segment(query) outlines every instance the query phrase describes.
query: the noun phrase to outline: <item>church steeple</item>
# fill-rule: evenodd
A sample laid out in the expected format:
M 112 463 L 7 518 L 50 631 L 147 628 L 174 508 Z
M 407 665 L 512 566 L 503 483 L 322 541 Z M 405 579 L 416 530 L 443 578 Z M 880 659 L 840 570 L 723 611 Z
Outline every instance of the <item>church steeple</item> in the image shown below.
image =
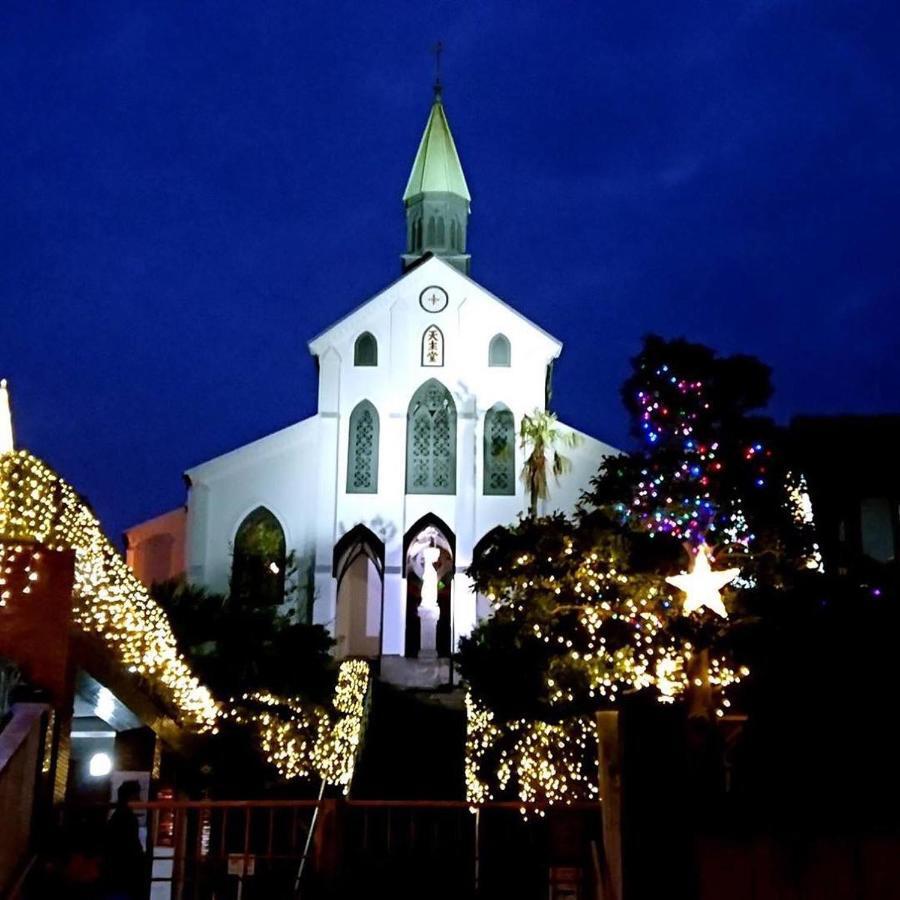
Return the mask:
M 467 229 L 471 198 L 442 102 L 442 87 L 439 78 L 434 85 L 434 100 L 403 197 L 406 212 L 407 248 L 403 256 L 404 269 L 429 252 L 441 257 L 465 273 L 469 273 L 470 257 L 466 250 Z

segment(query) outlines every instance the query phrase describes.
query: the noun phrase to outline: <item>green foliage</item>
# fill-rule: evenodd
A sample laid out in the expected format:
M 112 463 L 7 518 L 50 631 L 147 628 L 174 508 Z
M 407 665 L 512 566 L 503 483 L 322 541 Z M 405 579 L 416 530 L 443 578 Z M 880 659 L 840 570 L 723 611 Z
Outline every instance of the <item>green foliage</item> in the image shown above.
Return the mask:
M 529 494 L 530 512 L 531 517 L 537 516 L 538 500 L 549 498 L 549 478 L 551 474 L 556 480 L 571 469 L 571 461 L 559 451 L 560 446 L 574 448 L 578 441 L 578 435 L 574 432 L 561 430 L 558 426 L 556 415 L 536 407 L 532 414 L 523 416 L 520 425 L 520 436 L 521 446 L 526 455 L 520 477 Z
M 324 627 L 296 621 L 295 611 L 282 612 L 280 606 L 270 604 L 267 588 L 257 593 L 248 581 L 240 598 L 209 593 L 203 589 L 177 581 L 153 585 L 150 592 L 167 613 L 180 646 L 200 678 L 221 698 L 263 690 L 287 696 L 299 696 L 316 700 L 327 700 L 334 683 L 334 667 L 330 652 L 334 642 Z
M 772 394 L 769 368 L 749 357 L 720 358 L 703 346 L 650 337 L 622 391 L 637 434 L 645 435 L 648 408 L 657 437 L 651 446 L 607 459 L 583 496 L 576 516 L 527 517 L 511 527 L 498 529 L 481 545 L 469 571 L 477 590 L 490 598 L 494 613 L 461 644 L 461 669 L 475 696 L 503 722 L 521 718 L 554 721 L 587 714 L 616 703 L 623 692 L 650 688 L 667 700 L 685 692 L 698 651 L 709 651 L 716 689 L 727 687 L 739 669 L 733 651 L 754 619 L 743 602 L 751 595 L 732 586 L 723 593 L 732 615 L 724 621 L 707 610 L 682 616 L 682 595 L 664 579 L 689 567 L 683 529 L 657 527 L 673 510 L 696 509 L 699 480 L 694 473 L 694 445 L 715 446 L 716 452 L 704 461 L 703 473 L 714 472 L 701 491 L 712 510 L 744 511 L 751 527 L 709 531 L 719 568 L 736 565 L 757 584 L 779 589 L 804 569 L 810 534 L 792 520 L 786 487 L 787 467 L 778 450 L 778 430 L 767 420 L 747 417 Z M 544 461 L 559 434 L 551 414 L 523 418 L 522 437 Z M 546 487 L 546 472 L 528 460 L 523 475 L 535 499 Z M 747 446 L 766 445 L 765 459 L 747 466 Z M 665 418 L 677 405 L 681 417 Z M 659 490 L 647 483 L 659 474 Z M 761 464 L 765 485 L 757 486 Z M 699 521 L 688 511 L 686 521 Z
M 645 409 L 638 400 L 638 393 L 647 388 L 658 368 L 665 366 L 679 380 L 703 383 L 701 407 L 709 428 L 725 436 L 733 436 L 751 411 L 765 407 L 773 393 L 770 367 L 754 357 L 739 354 L 723 358 L 709 347 L 681 339 L 666 339 L 652 334 L 645 337 L 641 352 L 631 360 L 632 373 L 623 384 L 620 391 L 623 403 L 632 419 L 632 432 L 637 439 L 644 440 L 641 416 Z
M 282 528 L 271 512 L 261 506 L 246 517 L 239 528 L 234 541 L 230 594 L 235 601 L 250 607 L 273 605 L 283 602 L 286 582 L 286 567 L 293 561 L 286 556 L 285 538 Z
M 218 623 L 222 616 L 227 598 L 223 595 L 208 592 L 205 588 L 192 585 L 180 579 L 173 579 L 168 581 L 153 584 L 150 589 L 151 596 L 166 611 L 180 646 L 186 654 L 192 655 L 198 652 L 202 644 L 216 640 Z
M 772 394 L 771 371 L 765 364 L 749 356 L 720 357 L 709 348 L 680 339 L 668 341 L 653 335 L 646 338 L 641 352 L 632 361 L 632 373 L 622 387 L 622 398 L 631 417 L 633 433 L 641 440 L 636 451 L 606 460 L 581 500 L 583 509 L 610 508 L 632 529 L 714 546 L 720 564 L 740 566 L 747 581 L 784 587 L 814 554 L 813 524 L 798 521 L 790 493 L 799 484 L 798 473 L 792 473 L 783 431 L 771 419 L 749 414 L 766 404 Z
M 621 691 L 632 687 L 647 649 L 660 656 L 689 639 L 697 646 L 713 646 L 721 630 L 708 616 L 683 620 L 664 577 L 683 566 L 684 550 L 674 539 L 654 539 L 628 529 L 599 509 L 575 522 L 562 515 L 522 519 L 516 526 L 493 531 L 468 571 L 478 591 L 490 598 L 494 613 L 461 642 L 460 669 L 477 697 L 503 720 L 522 718 L 556 721 L 614 704 Z

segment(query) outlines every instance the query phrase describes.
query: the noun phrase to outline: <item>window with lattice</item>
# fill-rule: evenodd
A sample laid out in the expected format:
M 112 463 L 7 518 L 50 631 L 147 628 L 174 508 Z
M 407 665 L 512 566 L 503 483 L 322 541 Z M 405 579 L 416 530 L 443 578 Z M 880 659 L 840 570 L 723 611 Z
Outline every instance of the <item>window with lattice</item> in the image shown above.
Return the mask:
M 354 409 L 350 416 L 348 453 L 347 486 L 347 493 L 376 493 L 378 479 L 379 419 L 377 411 L 369 401 L 362 401 Z
M 515 495 L 515 433 L 513 413 L 502 404 L 497 404 L 486 413 L 484 427 L 484 495 Z
M 456 489 L 456 407 L 448 389 L 432 378 L 420 387 L 413 396 L 408 411 L 407 434 L 407 466 L 406 491 L 412 494 L 454 494 Z

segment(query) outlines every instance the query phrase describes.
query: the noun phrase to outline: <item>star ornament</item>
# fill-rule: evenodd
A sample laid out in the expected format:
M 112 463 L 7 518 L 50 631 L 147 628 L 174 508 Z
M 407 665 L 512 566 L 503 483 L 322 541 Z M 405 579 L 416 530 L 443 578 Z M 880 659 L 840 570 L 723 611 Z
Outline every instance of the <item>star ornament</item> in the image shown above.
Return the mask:
M 683 615 L 689 615 L 695 611 L 706 608 L 723 618 L 728 615 L 721 596 L 721 590 L 739 575 L 740 570 L 735 568 L 714 572 L 711 567 L 712 555 L 709 547 L 704 543 L 699 546 L 694 557 L 691 572 L 665 578 L 667 582 L 682 591 L 685 595 L 682 611 Z

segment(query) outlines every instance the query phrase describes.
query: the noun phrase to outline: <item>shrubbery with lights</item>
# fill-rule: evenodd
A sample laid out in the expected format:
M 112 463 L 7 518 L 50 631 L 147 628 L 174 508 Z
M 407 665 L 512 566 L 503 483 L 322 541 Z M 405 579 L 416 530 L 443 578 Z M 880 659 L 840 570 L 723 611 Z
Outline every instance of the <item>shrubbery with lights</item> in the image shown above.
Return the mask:
M 725 716 L 735 688 L 749 673 L 741 647 L 756 618 L 755 595 L 786 591 L 821 568 L 808 497 L 800 474 L 794 476 L 778 448 L 778 428 L 769 420 L 749 415 L 771 397 L 770 370 L 751 357 L 719 357 L 701 345 L 649 337 L 622 392 L 641 446 L 636 452 L 609 458 L 589 487 L 575 516 L 524 517 L 513 527 L 498 529 L 482 544 L 469 572 L 478 591 L 489 599 L 494 613 L 462 643 L 461 667 L 470 687 L 466 771 L 468 799 L 475 803 L 494 797 L 515 797 L 524 802 L 568 802 L 597 796 L 595 716 L 599 710 L 617 708 L 625 695 L 644 691 L 666 704 L 703 694 L 709 715 Z

